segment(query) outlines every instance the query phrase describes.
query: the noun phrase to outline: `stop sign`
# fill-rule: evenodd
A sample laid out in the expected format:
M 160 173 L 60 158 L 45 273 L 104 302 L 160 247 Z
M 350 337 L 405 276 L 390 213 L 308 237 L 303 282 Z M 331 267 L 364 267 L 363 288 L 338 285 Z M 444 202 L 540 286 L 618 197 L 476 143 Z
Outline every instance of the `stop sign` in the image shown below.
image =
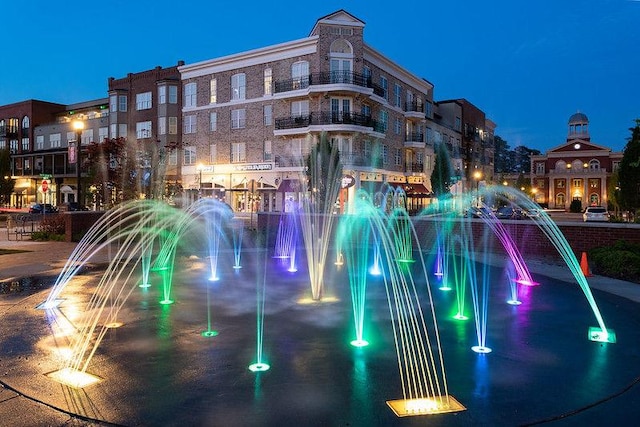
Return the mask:
M 43 180 L 42 183 L 42 192 L 44 193 L 48 191 L 48 182 L 47 180 Z

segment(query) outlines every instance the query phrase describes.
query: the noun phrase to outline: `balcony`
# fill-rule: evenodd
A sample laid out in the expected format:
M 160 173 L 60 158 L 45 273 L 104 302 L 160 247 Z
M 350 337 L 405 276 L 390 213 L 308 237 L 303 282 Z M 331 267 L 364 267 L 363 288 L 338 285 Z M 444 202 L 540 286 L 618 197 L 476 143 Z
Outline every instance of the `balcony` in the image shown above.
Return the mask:
M 379 96 L 383 96 L 384 90 L 379 86 L 373 83 L 370 78 L 360 74 L 348 71 L 334 71 L 328 72 L 313 73 L 306 76 L 293 78 L 274 82 L 274 93 L 280 93 L 303 89 L 307 89 L 312 86 L 334 84 L 351 85 L 371 89 L 373 89 L 373 93 Z
M 425 146 L 424 138 L 424 134 L 420 132 L 410 132 L 405 135 L 404 147 L 409 148 L 424 148 Z
M 406 102 L 404 106 L 405 117 L 410 118 L 425 119 L 424 103 L 419 103 L 415 101 Z
M 340 152 L 340 160 L 343 166 L 350 167 L 361 167 L 382 168 L 383 162 L 382 157 L 364 153 L 344 153 Z
M 369 116 L 353 112 L 328 112 L 323 111 L 319 112 L 313 112 L 306 115 L 293 116 L 275 119 L 275 130 L 281 130 L 303 128 L 311 126 L 345 125 L 346 127 L 353 126 L 364 127 L 372 129 L 377 132 L 383 133 L 381 124 Z M 349 128 L 345 128 L 346 131 L 354 131 L 357 129 Z
M 424 172 L 424 164 L 422 163 L 406 163 L 405 166 L 405 172 L 410 173 L 420 173 Z

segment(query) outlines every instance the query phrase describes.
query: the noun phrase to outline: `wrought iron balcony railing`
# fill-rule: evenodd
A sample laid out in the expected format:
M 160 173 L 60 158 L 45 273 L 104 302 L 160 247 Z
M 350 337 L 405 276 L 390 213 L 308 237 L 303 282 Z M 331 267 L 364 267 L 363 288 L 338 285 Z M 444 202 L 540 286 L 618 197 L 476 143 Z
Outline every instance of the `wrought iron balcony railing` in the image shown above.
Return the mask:
M 381 86 L 377 85 L 372 82 L 371 78 L 361 74 L 349 71 L 332 71 L 330 72 L 324 72 L 314 73 L 304 76 L 274 82 L 274 93 L 279 93 L 308 88 L 310 86 L 316 85 L 339 84 L 349 84 L 373 89 L 374 93 L 379 96 L 383 96 L 384 92 Z
M 275 119 L 275 128 L 279 130 L 286 129 L 291 129 L 305 127 L 312 125 L 320 125 L 347 124 L 372 128 L 377 131 L 381 131 L 382 126 L 374 119 L 369 116 L 353 112 L 328 112 L 322 111 L 320 112 L 314 112 L 304 115 L 279 118 Z

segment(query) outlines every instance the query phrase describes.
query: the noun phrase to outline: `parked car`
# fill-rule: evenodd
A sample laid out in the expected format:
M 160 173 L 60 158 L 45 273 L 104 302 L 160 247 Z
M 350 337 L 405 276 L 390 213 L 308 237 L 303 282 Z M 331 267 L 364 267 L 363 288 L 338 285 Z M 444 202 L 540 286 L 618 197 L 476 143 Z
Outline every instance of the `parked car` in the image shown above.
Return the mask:
M 482 217 L 487 218 L 492 217 L 492 211 L 489 209 L 485 207 L 478 207 L 472 206 L 466 211 L 464 217 L 484 218 Z
M 603 222 L 609 222 L 609 213 L 605 207 L 597 206 L 590 206 L 585 209 L 583 213 L 583 218 L 584 222 L 590 222 L 594 221 Z
M 61 211 L 88 211 L 89 209 L 85 206 L 80 206 L 78 202 L 70 202 L 60 205 L 59 207 Z
M 523 219 L 523 214 L 522 210 L 508 206 L 499 208 L 494 215 L 499 219 Z
M 58 211 L 57 207 L 53 206 L 52 204 L 46 203 L 33 203 L 29 208 L 29 213 L 37 214 L 46 213 L 54 213 L 58 212 Z
M 535 218 L 540 217 L 540 210 L 538 209 L 529 209 L 524 211 L 524 215 L 531 218 Z

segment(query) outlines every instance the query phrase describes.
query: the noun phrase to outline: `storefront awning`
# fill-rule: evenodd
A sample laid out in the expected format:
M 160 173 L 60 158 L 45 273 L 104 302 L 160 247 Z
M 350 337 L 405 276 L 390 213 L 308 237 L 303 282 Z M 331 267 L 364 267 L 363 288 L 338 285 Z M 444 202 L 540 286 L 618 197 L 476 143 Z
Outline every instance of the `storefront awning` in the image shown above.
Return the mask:
M 302 184 L 299 179 L 284 179 L 278 187 L 277 192 L 302 192 L 303 188 Z

